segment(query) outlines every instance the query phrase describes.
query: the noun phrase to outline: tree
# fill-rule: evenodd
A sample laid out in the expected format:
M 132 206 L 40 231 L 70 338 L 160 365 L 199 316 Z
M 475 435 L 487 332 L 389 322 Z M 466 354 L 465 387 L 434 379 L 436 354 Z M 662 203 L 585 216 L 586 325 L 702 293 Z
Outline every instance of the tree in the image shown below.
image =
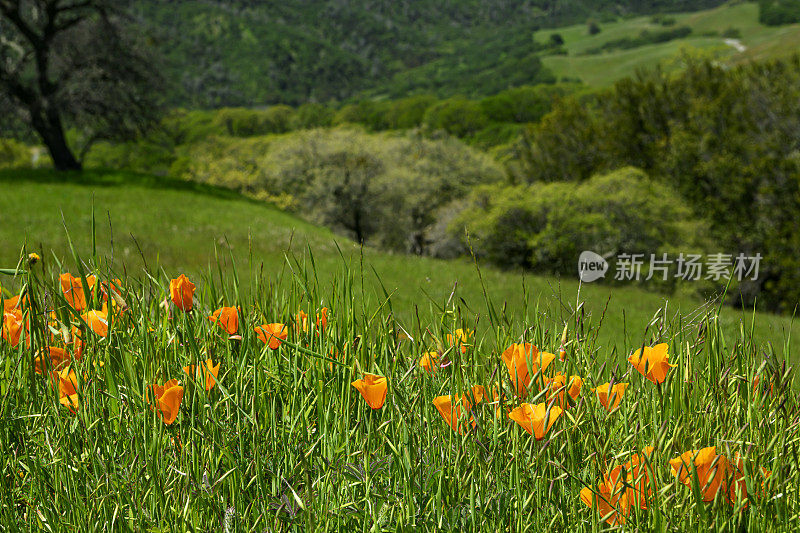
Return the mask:
M 0 88 L 7 96 L 0 101 L 7 103 L 0 112 L 16 114 L 38 134 L 50 153 L 56 170 L 76 170 L 82 167 L 67 139 L 66 127 L 74 128 L 83 140 L 83 153 L 95 140 L 129 137 L 144 130 L 157 116 L 158 110 L 154 96 L 160 80 L 152 59 L 130 31 L 123 1 L 105 0 L 0 0 Z

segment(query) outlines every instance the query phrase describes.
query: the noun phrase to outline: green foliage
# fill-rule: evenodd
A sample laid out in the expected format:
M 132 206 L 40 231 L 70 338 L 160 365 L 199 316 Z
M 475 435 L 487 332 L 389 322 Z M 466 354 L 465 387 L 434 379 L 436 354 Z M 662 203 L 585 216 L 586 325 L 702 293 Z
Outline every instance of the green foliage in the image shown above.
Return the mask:
M 431 140 L 412 135 L 370 134 L 350 128 L 328 130 L 311 130 L 287 135 L 245 139 L 215 138 L 183 148 L 180 159 L 184 166 L 179 177 L 231 188 L 296 209 L 305 217 L 329 226 L 354 238 L 395 250 L 426 254 L 429 242 L 427 234 L 435 222 L 437 210 L 453 200 L 466 196 L 473 185 L 500 181 L 503 177 L 500 169 L 490 158 L 454 139 Z
M 552 109 L 555 101 L 575 91 L 580 86 L 573 84 L 559 84 L 555 85 L 548 85 L 526 86 L 509 89 L 485 98 L 480 101 L 481 109 L 487 117 L 496 122 L 530 123 L 537 122 Z
M 461 97 L 455 97 L 440 102 L 430 107 L 425 114 L 424 123 L 427 128 L 434 131 L 441 130 L 458 137 L 466 137 L 472 135 L 489 124 L 489 120 L 480 103 Z
M 322 127 L 328 127 L 332 125 L 334 120 L 335 112 L 332 108 L 319 103 L 307 103 L 298 107 L 294 115 L 293 129 L 308 129 Z
M 587 31 L 589 35 L 596 35 L 600 33 L 602 31 L 601 28 L 597 22 L 593 20 L 590 20 L 587 24 Z
M 759 0 L 759 21 L 763 24 L 770 26 L 778 26 L 800 22 L 800 0 Z
M 518 166 L 508 165 L 516 179 L 534 181 L 583 180 L 596 173 L 630 164 L 644 169 L 649 175 L 675 188 L 698 215 L 710 221 L 719 247 L 728 253 L 762 254 L 765 259 L 758 281 L 740 286 L 744 304 L 751 305 L 756 295 L 774 309 L 791 311 L 800 298 L 796 222 L 800 214 L 800 163 L 798 159 L 800 124 L 797 103 L 800 99 L 800 59 L 745 65 L 730 69 L 686 56 L 684 73 L 671 77 L 657 71 L 617 83 L 612 90 L 556 107 L 538 126 L 530 128 L 516 148 Z
M 33 154 L 30 148 L 22 143 L 12 139 L 4 139 L 0 138 L 0 169 L 13 168 L 29 168 L 32 166 Z
M 289 130 L 291 125 L 294 111 L 291 107 L 280 105 L 271 107 L 265 110 L 256 110 L 241 108 L 227 108 L 216 111 L 212 126 L 230 136 L 246 137 L 276 133 L 283 133 Z
M 579 184 L 565 182 L 508 187 L 478 187 L 470 198 L 470 204 L 450 230 L 463 233 L 463 227 L 467 228 L 474 251 L 496 265 L 508 267 L 526 267 L 538 272 L 552 272 L 570 275 L 574 273 L 578 256 L 587 249 L 608 257 L 623 253 L 660 254 L 664 252 L 696 251 L 705 244 L 703 225 L 694 219 L 690 210 L 675 191 L 653 181 L 639 169 L 626 168 L 604 175 L 597 175 Z

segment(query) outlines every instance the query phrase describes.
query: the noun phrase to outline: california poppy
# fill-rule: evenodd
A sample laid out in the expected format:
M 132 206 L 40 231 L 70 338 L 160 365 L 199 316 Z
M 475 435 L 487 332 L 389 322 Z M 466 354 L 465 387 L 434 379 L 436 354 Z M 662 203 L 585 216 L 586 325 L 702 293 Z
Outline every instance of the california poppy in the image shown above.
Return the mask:
M 591 508 L 596 507 L 600 518 L 604 518 L 608 524 L 614 526 L 625 523 L 626 517 L 629 513 L 631 507 L 625 487 L 620 483 L 616 483 L 606 477 L 602 483 L 598 485 L 596 492 L 585 486 L 580 492 L 580 498 L 582 502 Z
M 450 346 L 459 346 L 462 353 L 466 353 L 467 349 L 470 345 L 468 343 L 469 339 L 473 334 L 472 330 L 456 329 L 454 333 L 446 335 L 447 343 Z
M 234 307 L 223 307 L 213 312 L 212 316 L 209 316 L 209 320 L 216 323 L 230 335 L 236 334 L 238 330 L 238 310 Z
M 288 329 L 283 323 L 271 323 L 255 327 L 254 329 L 259 339 L 266 344 L 268 344 L 270 349 L 275 350 L 279 347 L 283 340 L 286 340 L 288 336 Z
M 439 396 L 433 399 L 433 403 L 435 407 L 447 423 L 451 426 L 454 431 L 461 433 L 464 429 L 460 424 L 460 420 L 462 411 L 470 411 L 472 407 L 481 401 L 485 395 L 485 389 L 481 386 L 474 386 L 469 393 L 461 396 L 457 395 L 452 396 L 450 395 Z M 473 428 L 476 424 L 472 415 L 468 417 Z
M 57 347 L 49 347 L 47 356 L 44 355 L 43 350 L 34 360 L 35 372 L 39 374 L 43 374 L 47 368 L 45 362 L 49 357 L 51 370 L 59 370 L 71 360 L 71 355 L 65 349 Z
M 324 331 L 326 329 L 328 322 L 328 316 L 327 318 L 328 309 L 327 307 L 323 307 L 320 312 L 317 316 L 316 323 L 317 327 Z
M 87 306 L 88 296 L 85 291 L 80 277 L 73 277 L 70 273 L 60 274 L 60 282 L 64 296 L 68 304 L 73 307 L 76 311 L 83 311 Z M 90 275 L 85 277 L 90 290 L 94 287 L 96 278 Z
M 651 347 L 645 347 L 634 352 L 628 359 L 635 368 L 644 376 L 653 383 L 663 383 L 670 368 L 678 366 L 669 364 L 668 359 L 668 343 L 662 343 Z
M 171 280 L 169 288 L 170 292 L 170 298 L 177 308 L 185 312 L 193 310 L 193 295 L 195 291 L 195 286 L 183 273 L 177 278 Z
M 387 395 L 388 387 L 388 381 L 386 377 L 365 373 L 363 378 L 352 382 L 351 385 L 359 391 L 364 399 L 370 406 L 374 410 L 379 409 L 383 406 Z
M 610 382 L 591 389 L 596 392 L 598 398 L 602 405 L 609 411 L 610 411 L 616 408 L 620 405 L 622 398 L 629 384 L 627 383 L 615 383 L 609 392 Z
M 531 374 L 535 375 L 540 369 L 544 371 L 555 358 L 555 355 L 545 352 L 540 354 L 537 347 L 529 343 L 520 344 L 514 343 L 503 351 L 502 358 L 506 365 L 513 385 L 516 391 L 519 396 L 525 396 L 531 379 Z M 529 357 L 532 365 L 529 372 L 528 361 Z
M 647 509 L 647 505 L 652 497 L 655 480 L 651 482 L 650 473 L 648 470 L 648 463 L 654 450 L 654 447 L 647 446 L 642 454 L 635 453 L 631 455 L 629 461 L 612 469 L 608 476 L 608 481 L 616 486 L 624 485 L 626 487 L 628 502 L 633 506 L 637 506 L 641 509 Z
M 182 400 L 184 392 L 183 387 L 179 385 L 177 379 L 171 379 L 162 386 L 154 383 L 150 388 L 154 397 L 154 402 L 159 414 L 166 425 L 170 425 L 176 420 Z
M 543 375 L 544 383 L 548 390 L 546 401 L 549 403 L 552 399 L 556 398 L 556 404 L 565 409 L 569 407 L 569 403 L 566 397 L 567 393 L 573 401 L 577 400 L 582 388 L 583 381 L 579 376 L 575 375 L 570 376 L 568 381 L 566 375 L 560 372 L 557 372 L 551 379 Z
M 96 310 L 92 310 L 80 316 L 98 336 L 104 337 L 108 335 L 108 317 L 106 312 Z
M 202 363 L 196 373 L 196 377 L 198 381 L 203 380 L 205 385 L 205 390 L 210 391 L 217 382 L 218 373 L 220 366 L 220 362 L 214 367 L 212 359 L 208 359 Z M 195 377 L 195 365 L 188 365 L 183 368 L 184 372 L 191 377 Z
M 555 405 L 551 406 L 548 413 L 548 404 L 544 403 L 533 405 L 527 403 L 523 403 L 508 414 L 508 417 L 516 422 L 530 434 L 534 435 L 537 440 L 542 440 L 557 419 L 563 412 L 562 408 Z
M 438 367 L 439 363 L 439 353 L 435 351 L 424 353 L 424 355 L 419 359 L 419 364 L 426 372 L 431 373 L 435 373 Z
M 59 371 L 52 371 L 51 375 L 59 394 L 59 402 L 66 407 L 68 407 L 72 412 L 76 412 L 79 406 L 79 401 L 77 391 L 77 379 L 74 371 L 70 367 Z
M 304 310 L 299 310 L 295 317 L 295 328 L 299 334 L 300 331 L 304 332 L 308 332 L 308 314 L 303 311 Z
M 733 468 L 725 456 L 716 453 L 716 447 L 712 446 L 699 450 L 690 450 L 669 461 L 672 472 L 683 484 L 690 487 L 692 482 L 693 469 L 697 471 L 697 477 L 702 496 L 704 502 L 712 502 L 720 491 L 727 496 L 729 482 L 733 480 Z
M 2 338 L 15 347 L 19 344 L 20 338 L 25 325 L 23 319 L 23 314 L 21 310 L 17 308 L 13 308 L 10 312 L 5 312 L 3 315 L 2 334 Z
M 4 299 L 3 302 L 3 312 L 6 313 L 13 312 L 11 311 L 20 307 L 20 299 L 19 295 L 13 297 Z

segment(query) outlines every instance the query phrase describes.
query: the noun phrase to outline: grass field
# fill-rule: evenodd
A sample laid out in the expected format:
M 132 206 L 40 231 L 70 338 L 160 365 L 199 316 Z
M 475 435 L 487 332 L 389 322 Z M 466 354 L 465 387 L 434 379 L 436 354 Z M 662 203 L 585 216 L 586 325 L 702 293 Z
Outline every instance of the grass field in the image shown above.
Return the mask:
M 593 86 L 607 86 L 624 77 L 633 75 L 638 68 L 650 68 L 659 63 L 664 64 L 667 69 L 674 68 L 681 49 L 686 48 L 701 50 L 723 60 L 733 62 L 782 57 L 800 50 L 800 24 L 777 27 L 764 26 L 758 22 L 758 7 L 756 3 L 747 2 L 721 6 L 712 10 L 668 15 L 676 20 L 673 27 L 686 26 L 692 28 L 692 34 L 685 38 L 626 50 L 616 50 L 587 56 L 586 51 L 615 39 L 638 36 L 642 30 L 656 31 L 665 28 L 651 21 L 651 17 L 639 17 L 600 24 L 602 31 L 595 35 L 589 35 L 585 24 L 539 31 L 533 36 L 537 41 L 545 42 L 552 33 L 559 33 L 563 37 L 568 55 L 550 55 L 543 58 L 543 63 L 559 77 L 580 78 L 583 82 Z M 722 33 L 731 27 L 740 31 L 739 41 L 747 49 L 740 51 L 726 43 Z M 716 32 L 716 36 L 708 36 L 709 32 Z
M 592 316 L 562 310 L 552 301 L 545 278 L 527 278 L 527 309 L 520 275 L 484 270 L 486 289 L 497 306 L 485 307 L 474 269 L 466 264 L 366 253 L 393 299 L 384 305 L 371 270 L 361 268 L 357 250 L 340 238 L 344 261 L 335 250 L 330 233 L 224 191 L 118 173 L 86 173 L 61 182 L 50 173 L 3 174 L 0 237 L 3 264 L 15 263 L 22 242 L 40 243 L 45 260 L 23 262 L 26 272 L 16 282 L 26 291 L 20 308 L 8 306 L 0 351 L 0 529 L 12 531 L 516 531 L 786 531 L 800 527 L 798 405 L 792 371 L 784 366 L 780 342 L 768 324 L 786 328 L 788 320 L 758 314 L 756 337 L 734 325 L 739 315 L 727 309 L 719 319 L 712 313 L 688 329 L 669 317 L 698 303 L 679 298 L 643 336 L 641 332 L 662 300 L 641 290 L 594 287 L 581 294 Z M 56 278 L 66 268 L 77 274 L 76 261 L 99 280 L 89 295 Z M 308 242 L 316 260 L 283 267 L 293 227 L 298 254 Z M 643 342 L 654 346 L 635 367 L 625 357 Z M 253 328 L 269 322 L 284 339 L 259 338 Z M 62 210 L 74 240 L 74 255 L 58 227 Z M 152 276 L 144 275 L 130 234 L 139 241 Z M 110 231 L 101 223 L 108 211 L 113 223 L 115 260 L 110 262 Z M 612 298 L 598 338 L 599 311 L 610 294 Z M 93 253 L 91 208 L 94 201 L 98 249 Z M 61 269 L 50 257 L 51 245 L 57 257 L 71 258 Z M 576 284 L 564 282 L 562 290 L 573 301 Z M 540 356 L 522 343 L 531 343 L 554 354 Z M 475 313 L 482 316 L 476 335 L 458 333 L 475 328 Z M 460 297 L 446 298 L 457 279 Z M 174 278 L 183 271 L 197 288 Z M 604 395 L 603 384 L 617 387 Z
M 242 280 L 255 279 L 261 270 L 269 281 L 292 278 L 287 257 L 310 264 L 312 255 L 320 285 L 327 286 L 346 267 L 358 272 L 359 287 L 363 284 L 364 292 L 358 296 L 375 305 L 385 300 L 382 285 L 391 297 L 392 309 L 401 320 L 409 324 L 417 312 L 443 306 L 451 298 L 463 300 L 480 333 L 489 326 L 483 287 L 496 310 L 505 310 L 509 318 L 527 321 L 540 314 L 559 324 L 573 320 L 579 290 L 576 279 L 557 279 L 482 268 L 482 283 L 474 264 L 466 260 L 445 261 L 384 253 L 367 248 L 362 252 L 353 242 L 266 205 L 251 201 L 227 190 L 143 175 L 93 171 L 66 178 L 48 171 L 0 172 L 0 185 L 5 193 L 0 198 L 0 267 L 14 267 L 24 242 L 31 250 L 40 250 L 50 263 L 51 251 L 64 264 L 64 271 L 75 271 L 61 215 L 82 258 L 91 255 L 92 207 L 94 203 L 98 255 L 112 258 L 117 273 L 141 279 L 144 262 L 153 274 L 163 280 L 180 273 L 207 278 L 215 272 L 217 260 L 230 269 L 232 257 Z M 699 300 L 678 294 L 668 297 L 629 286 L 613 287 L 594 284 L 581 287 L 582 310 L 597 322 L 603 317 L 597 343 L 605 350 L 620 356 L 642 343 L 645 327 L 661 308 L 671 320 L 686 322 L 686 329 L 698 328 L 698 321 L 710 308 Z M 788 317 L 740 311 L 725 307 L 718 318 L 724 333 L 733 337 L 753 327 L 754 336 L 782 356 L 789 338 L 798 334 L 798 326 Z M 799 358 L 795 345 L 790 353 L 793 362 Z

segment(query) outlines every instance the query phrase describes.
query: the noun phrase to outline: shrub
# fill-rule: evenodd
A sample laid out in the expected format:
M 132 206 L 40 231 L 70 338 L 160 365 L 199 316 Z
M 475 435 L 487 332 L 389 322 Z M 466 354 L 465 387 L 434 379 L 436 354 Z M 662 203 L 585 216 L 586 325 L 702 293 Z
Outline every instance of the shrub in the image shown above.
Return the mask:
M 469 205 L 450 227 L 451 234 L 462 234 L 465 227 L 472 237 L 472 245 L 477 254 L 500 266 L 530 268 L 536 271 L 574 274 L 578 257 L 583 250 L 592 250 L 602 255 L 616 256 L 621 253 L 655 253 L 692 250 L 705 246 L 704 231 L 676 192 L 659 183 L 654 182 L 641 170 L 629 167 L 603 175 L 597 175 L 580 184 L 562 182 L 511 187 L 495 186 L 480 187 L 471 195 Z
M 771 26 L 776 26 L 800 22 L 800 0 L 761 0 L 759 3 L 759 21 L 763 24 Z
M 294 129 L 308 129 L 320 127 L 327 127 L 332 126 L 335 114 L 335 111 L 329 107 L 319 103 L 307 103 L 298 107 L 294 115 L 293 126 Z
M 463 138 L 473 134 L 487 125 L 490 120 L 484 113 L 480 103 L 461 97 L 455 97 L 440 102 L 430 107 L 425 113 L 424 124 L 431 131 L 442 130 L 457 137 Z
M 264 110 L 256 110 L 241 108 L 226 108 L 216 111 L 212 124 L 221 134 L 239 137 L 245 137 L 261 135 L 272 133 L 283 133 L 289 131 L 294 111 L 290 106 L 278 105 Z
M 13 139 L 4 139 L 0 138 L 0 169 L 13 168 L 30 168 L 33 164 L 33 153 L 30 147 Z
M 549 40 L 548 42 L 549 46 L 554 47 L 562 46 L 565 42 L 562 36 L 558 33 L 554 33 L 550 35 Z
M 590 20 L 587 24 L 587 30 L 589 35 L 595 35 L 600 33 L 601 29 L 599 25 L 596 21 L 592 20 Z

